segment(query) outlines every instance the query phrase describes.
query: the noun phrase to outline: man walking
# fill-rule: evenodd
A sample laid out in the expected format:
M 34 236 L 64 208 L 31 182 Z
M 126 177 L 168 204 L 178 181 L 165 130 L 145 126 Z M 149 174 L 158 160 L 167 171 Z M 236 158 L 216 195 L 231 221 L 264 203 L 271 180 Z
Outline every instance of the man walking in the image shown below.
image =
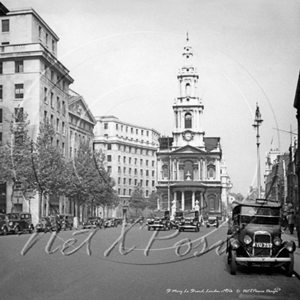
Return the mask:
M 292 235 L 294 231 L 295 222 L 295 218 L 293 210 L 291 213 L 289 213 L 287 217 L 289 230 Z

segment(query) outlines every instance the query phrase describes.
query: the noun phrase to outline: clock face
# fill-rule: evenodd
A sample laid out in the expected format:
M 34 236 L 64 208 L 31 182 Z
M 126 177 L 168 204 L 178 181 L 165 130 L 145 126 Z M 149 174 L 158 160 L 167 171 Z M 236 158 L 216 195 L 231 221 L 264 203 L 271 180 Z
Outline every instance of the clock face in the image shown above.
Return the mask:
M 187 141 L 188 141 L 192 140 L 193 136 L 192 132 L 188 131 L 185 131 L 183 134 L 184 139 Z

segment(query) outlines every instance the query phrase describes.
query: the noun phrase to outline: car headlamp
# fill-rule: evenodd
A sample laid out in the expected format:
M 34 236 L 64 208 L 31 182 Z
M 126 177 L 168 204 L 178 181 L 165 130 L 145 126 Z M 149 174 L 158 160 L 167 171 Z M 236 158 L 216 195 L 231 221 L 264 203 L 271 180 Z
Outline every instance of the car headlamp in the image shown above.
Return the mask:
M 244 243 L 248 245 L 252 242 L 252 240 L 250 236 L 249 235 L 245 235 L 244 239 Z
M 236 249 L 239 248 L 240 245 L 238 240 L 234 239 L 232 239 L 230 243 L 231 243 L 231 245 L 232 249 Z
M 273 241 L 273 242 L 276 246 L 280 246 L 282 242 L 280 238 L 279 237 L 275 237 Z
M 9 223 L 9 226 L 13 226 L 13 222 L 11 220 Z

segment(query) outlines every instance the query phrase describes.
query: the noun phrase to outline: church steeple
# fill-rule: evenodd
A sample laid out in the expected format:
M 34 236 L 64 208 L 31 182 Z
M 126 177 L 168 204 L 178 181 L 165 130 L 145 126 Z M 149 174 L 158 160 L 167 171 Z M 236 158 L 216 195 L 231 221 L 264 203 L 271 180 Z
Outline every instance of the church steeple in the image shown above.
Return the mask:
M 177 76 L 179 84 L 179 95 L 176 99 L 173 107 L 175 120 L 175 127 L 173 132 L 174 142 L 174 146 L 182 146 L 186 144 L 193 144 L 194 146 L 203 147 L 203 139 L 204 133 L 202 127 L 202 120 L 203 106 L 201 101 L 199 98 L 197 89 L 198 87 L 198 81 L 199 77 L 196 70 L 193 65 L 193 51 L 190 45 L 188 32 L 187 31 L 186 42 L 182 53 L 183 59 L 183 66 L 180 68 Z

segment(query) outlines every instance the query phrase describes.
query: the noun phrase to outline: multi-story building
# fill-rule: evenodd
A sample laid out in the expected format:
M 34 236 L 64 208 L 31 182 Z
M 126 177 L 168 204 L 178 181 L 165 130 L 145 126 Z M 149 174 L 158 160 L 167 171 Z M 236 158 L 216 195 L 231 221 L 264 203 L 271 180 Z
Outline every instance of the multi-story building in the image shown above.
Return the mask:
M 184 63 L 177 76 L 179 83 L 179 95 L 175 100 L 173 107 L 174 115 L 174 127 L 172 137 L 164 137 L 160 139 L 159 149 L 157 153 L 158 165 L 158 176 L 157 191 L 160 195 L 160 208 L 165 209 L 172 210 L 172 215 L 178 210 L 190 210 L 200 207 L 201 213 L 205 215 L 212 214 L 221 216 L 222 208 L 222 188 L 228 189 L 227 182 L 224 187 L 221 181 L 221 163 L 222 153 L 219 137 L 205 137 L 205 132 L 203 131 L 202 122 L 204 106 L 202 101 L 197 94 L 198 84 L 198 74 L 192 63 L 193 52 L 188 40 L 184 50 L 183 55 Z
M 56 137 L 55 144 L 68 159 L 72 146 L 69 142 L 69 136 L 76 130 L 81 137 L 86 135 L 88 139 L 92 139 L 94 120 L 82 98 L 70 95 L 69 85 L 73 82 L 68 69 L 57 59 L 57 45 L 59 38 L 38 14 L 32 8 L 24 9 L 9 10 L 0 3 L 0 82 L 0 142 L 4 143 L 11 138 L 10 134 L 9 125 L 4 119 L 11 119 L 12 114 L 27 112 L 29 123 L 28 129 L 31 137 L 34 141 L 38 134 L 40 124 L 46 120 L 50 122 L 56 130 Z M 63 197 L 51 197 L 40 200 L 37 195 L 32 199 L 25 199 L 19 196 L 15 197 L 11 186 L 2 185 L 1 190 L 0 207 L 5 212 L 16 211 L 32 212 L 35 223 L 40 216 L 45 215 L 54 210 L 64 213 L 70 213 L 70 203 Z M 74 111 L 73 107 L 78 105 L 83 102 L 80 115 L 84 116 L 87 121 L 78 126 L 78 120 L 83 118 L 78 117 L 79 110 Z M 83 111 L 89 111 L 86 115 Z
M 94 149 L 97 150 L 101 149 L 106 156 L 107 169 L 115 180 L 115 188 L 119 196 L 122 205 L 126 207 L 127 201 L 131 196 L 134 189 L 139 185 L 143 188 L 145 197 L 147 197 L 155 190 L 156 180 L 156 153 L 158 145 L 159 132 L 153 129 L 124 122 L 113 116 L 101 116 L 96 118 L 96 124 L 94 134 Z

